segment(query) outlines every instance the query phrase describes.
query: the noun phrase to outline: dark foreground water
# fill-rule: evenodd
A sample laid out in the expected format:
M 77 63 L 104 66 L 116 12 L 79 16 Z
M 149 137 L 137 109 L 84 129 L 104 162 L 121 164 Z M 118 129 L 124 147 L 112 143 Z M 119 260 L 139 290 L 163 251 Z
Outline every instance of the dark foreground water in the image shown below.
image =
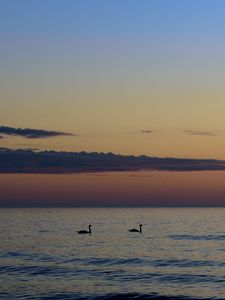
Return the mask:
M 0 216 L 1 231 L 0 236 L 0 299 L 203 299 L 225 299 L 225 209 L 218 208 L 154 209 L 150 208 L 106 209 L 57 209 L 0 209 Z M 89 223 L 93 225 L 93 235 L 77 235 L 76 230 L 86 228 Z M 129 233 L 127 229 L 138 226 L 139 222 L 143 224 L 143 233 Z

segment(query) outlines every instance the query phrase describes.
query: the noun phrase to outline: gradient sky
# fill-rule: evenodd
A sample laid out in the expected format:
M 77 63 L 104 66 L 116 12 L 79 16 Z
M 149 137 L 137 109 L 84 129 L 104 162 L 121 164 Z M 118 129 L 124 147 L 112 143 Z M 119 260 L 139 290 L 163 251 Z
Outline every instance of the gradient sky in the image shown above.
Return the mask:
M 125 172 L 103 173 L 58 175 L 40 174 L 18 174 L 10 175 L 0 174 L 0 206 L 95 206 L 197 206 L 225 206 L 225 197 L 224 172 L 219 171 L 189 172 L 166 172 L 154 171 L 152 172 Z
M 128 154 L 144 154 L 157 156 L 225 158 L 225 87 L 224 83 L 225 73 L 225 2 L 221 0 L 148 0 L 98 1 L 28 0 L 0 0 L 0 36 L 1 40 L 0 55 L 0 113 L 1 125 L 71 132 L 80 135 L 72 137 L 61 137 L 28 141 L 21 138 L 9 138 L 1 139 L 1 146 L 20 147 L 32 147 L 42 149 L 101 151 Z
M 30 139 L 19 136 L 0 135 L 0 146 L 12 148 L 29 148 L 74 151 L 85 151 L 110 152 L 136 155 L 145 154 L 150 156 L 225 159 L 225 17 L 225 1 L 220 0 L 39 0 L 0 0 L 0 115 L 1 125 L 16 128 L 27 128 L 70 133 L 75 134 L 43 138 Z M 202 183 L 208 182 L 209 195 L 208 204 L 213 203 L 215 194 L 219 189 L 218 202 L 225 204 L 225 192 L 221 183 L 224 178 L 224 174 L 206 172 L 202 175 L 185 174 L 182 178 L 180 191 L 176 183 L 180 175 L 171 175 L 171 182 L 163 181 L 164 194 L 159 194 L 162 188 L 160 176 L 156 176 L 152 184 L 139 178 L 136 187 L 128 176 L 125 186 L 120 190 L 121 176 L 104 177 L 102 184 L 111 178 L 108 190 L 112 191 L 110 203 L 117 203 L 123 194 L 127 203 L 138 204 L 140 194 L 150 204 L 156 201 L 164 203 L 166 195 L 174 203 L 189 191 L 191 200 L 186 199 L 183 203 L 192 203 L 196 198 L 202 204 L 207 195 Z M 33 199 L 40 194 L 42 200 L 45 191 L 50 200 L 58 198 L 51 183 L 56 184 L 60 177 L 44 175 L 32 175 L 31 190 L 27 189 L 30 184 L 25 175 L 1 175 L 0 190 L 1 194 L 0 205 L 7 201 L 23 203 L 22 199 Z M 104 204 L 101 189 L 97 182 L 94 188 L 88 174 L 76 177 L 65 176 L 58 187 L 60 195 L 67 195 L 67 199 L 75 199 L 75 204 L 85 200 L 92 199 Z M 76 180 L 81 181 L 81 185 L 73 185 Z M 195 178 L 200 185 L 195 186 Z

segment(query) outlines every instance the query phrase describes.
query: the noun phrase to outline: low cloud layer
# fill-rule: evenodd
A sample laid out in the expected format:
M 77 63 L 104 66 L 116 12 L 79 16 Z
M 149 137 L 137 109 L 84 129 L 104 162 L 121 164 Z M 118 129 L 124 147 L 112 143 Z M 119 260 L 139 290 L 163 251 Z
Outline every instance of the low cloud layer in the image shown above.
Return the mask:
M 209 159 L 189 159 L 167 158 L 156 158 L 143 155 L 139 156 L 133 156 L 121 155 L 110 153 L 102 153 L 72 152 L 67 152 L 45 151 L 38 152 L 30 149 L 24 150 L 13 150 L 5 148 L 0 148 L 0 173 L 53 173 L 57 174 L 64 173 L 100 172 L 125 171 L 153 170 L 176 171 L 195 171 L 218 170 L 225 170 L 225 161 Z
M 30 139 L 47 138 L 59 136 L 73 136 L 73 134 L 69 133 L 62 132 L 56 131 L 51 131 L 38 129 L 22 128 L 17 128 L 4 126 L 0 126 L 0 134 L 2 134 L 12 136 L 19 136 Z M 2 135 L 1 138 L 3 138 Z

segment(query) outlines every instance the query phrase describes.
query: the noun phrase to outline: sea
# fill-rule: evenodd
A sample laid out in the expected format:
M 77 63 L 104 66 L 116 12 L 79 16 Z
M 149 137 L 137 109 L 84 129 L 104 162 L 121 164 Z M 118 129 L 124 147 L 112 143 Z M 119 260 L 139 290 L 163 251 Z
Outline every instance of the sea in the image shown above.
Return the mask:
M 1 208 L 0 216 L 0 299 L 88 299 L 92 300 L 125 299 L 225 299 L 225 208 Z M 77 230 L 88 229 L 88 224 L 92 224 L 92 234 L 78 235 Z M 132 228 L 139 228 L 139 223 L 143 224 L 143 232 L 128 232 Z

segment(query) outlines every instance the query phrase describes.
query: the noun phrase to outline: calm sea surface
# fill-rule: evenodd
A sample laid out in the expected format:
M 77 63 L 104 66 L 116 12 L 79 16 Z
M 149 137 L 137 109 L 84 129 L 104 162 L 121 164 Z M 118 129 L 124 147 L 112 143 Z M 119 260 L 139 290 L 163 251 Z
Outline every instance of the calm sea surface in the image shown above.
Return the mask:
M 134 299 L 187 299 L 213 299 L 225 299 L 225 209 L 216 208 L 96 208 L 36 209 L 0 209 L 0 299 Z M 77 235 L 76 230 L 86 229 L 88 224 L 92 224 L 93 231 L 92 235 Z M 142 234 L 128 232 L 129 228 L 138 228 L 139 222 L 144 225 Z

